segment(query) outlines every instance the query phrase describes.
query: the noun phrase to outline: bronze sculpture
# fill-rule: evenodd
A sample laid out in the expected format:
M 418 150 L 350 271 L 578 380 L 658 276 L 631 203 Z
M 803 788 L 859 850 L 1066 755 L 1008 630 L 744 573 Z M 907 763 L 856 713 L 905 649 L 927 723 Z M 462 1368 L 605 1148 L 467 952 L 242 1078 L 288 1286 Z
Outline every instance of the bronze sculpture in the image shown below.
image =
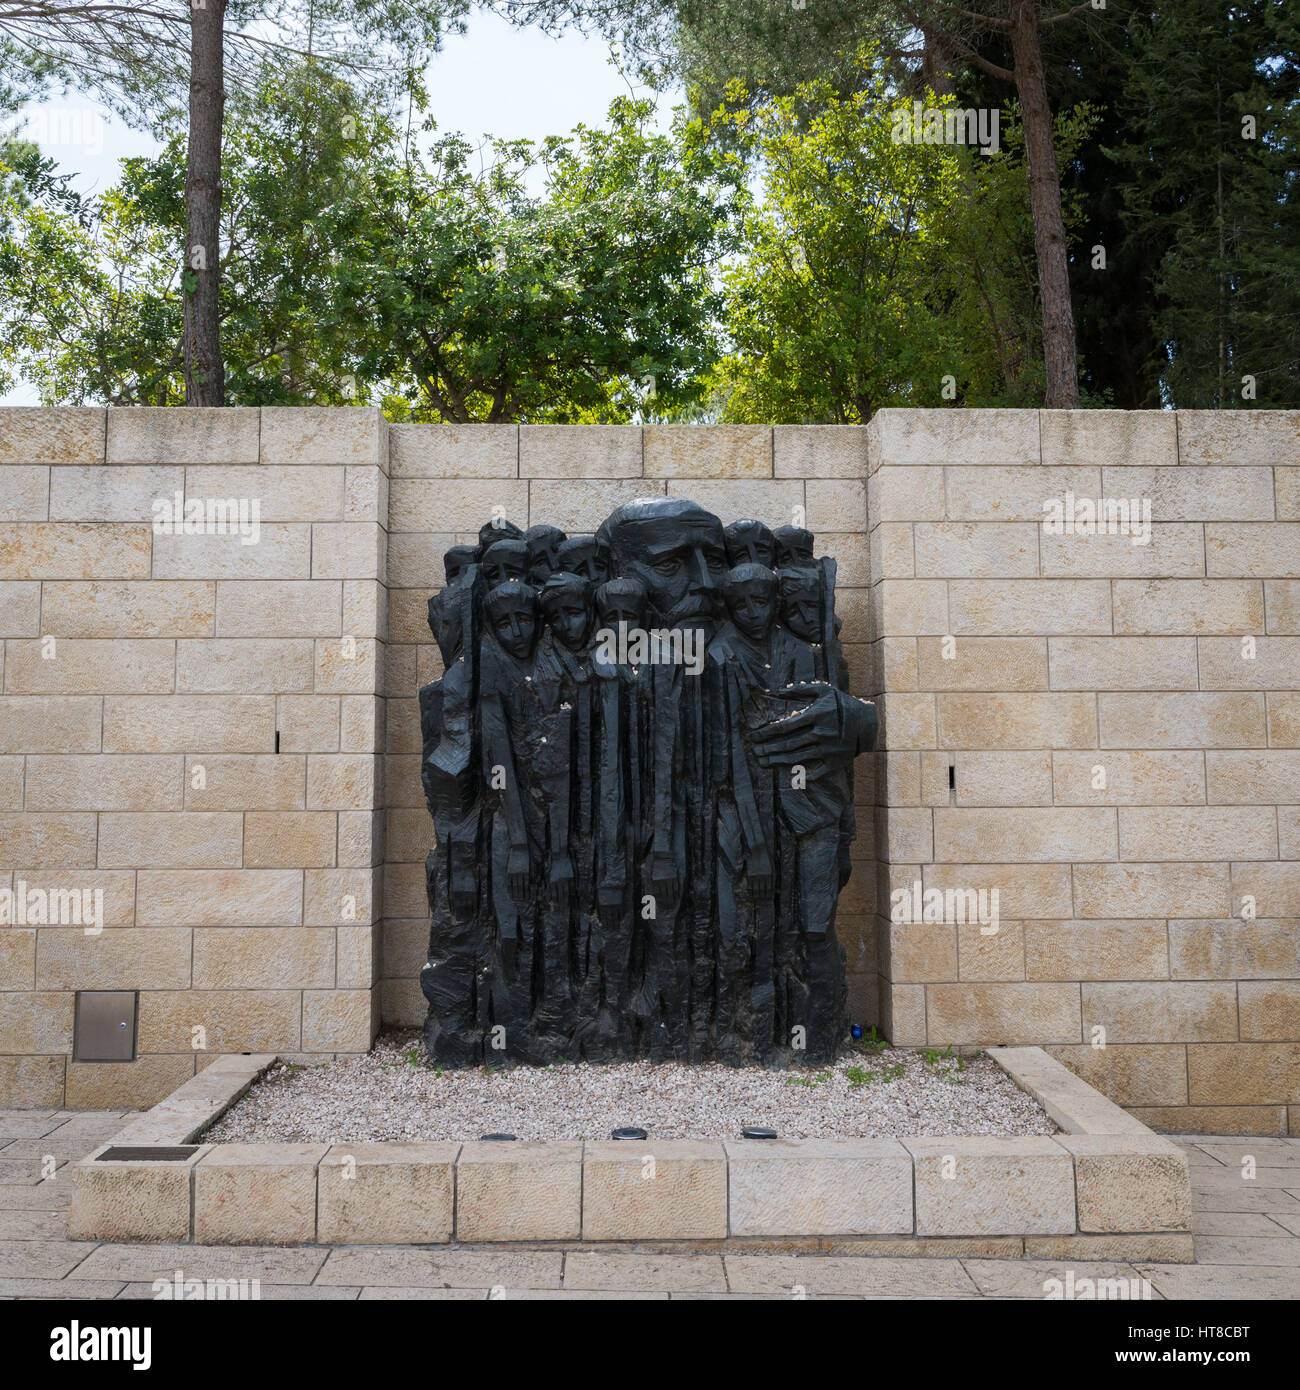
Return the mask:
M 429 956 L 420 979 L 430 1007 L 425 1033 L 430 1055 L 449 1066 L 646 1058 L 772 1065 L 830 1060 L 844 1036 L 844 954 L 834 933 L 835 904 L 847 876 L 853 827 L 851 761 L 875 741 L 875 707 L 849 694 L 834 609 L 834 562 L 814 558 L 810 532 L 743 520 L 728 527 L 692 501 L 660 497 L 624 504 L 592 535 L 568 537 L 552 526 L 519 529 L 499 519 L 483 527 L 478 548 L 455 547 L 446 554 L 447 587 L 430 601 L 430 625 L 444 657 L 445 675 L 421 691 L 424 788 L 438 837 L 426 867 L 432 923 Z

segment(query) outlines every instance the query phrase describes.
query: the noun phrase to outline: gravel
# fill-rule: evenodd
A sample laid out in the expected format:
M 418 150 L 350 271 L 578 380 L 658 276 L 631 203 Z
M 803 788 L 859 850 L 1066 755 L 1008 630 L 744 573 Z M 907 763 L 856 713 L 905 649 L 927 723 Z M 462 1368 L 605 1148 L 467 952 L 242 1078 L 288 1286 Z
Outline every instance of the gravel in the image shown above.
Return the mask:
M 579 1063 L 536 1068 L 440 1070 L 429 1063 L 418 1031 L 393 1031 L 379 1036 L 371 1053 L 311 1066 L 280 1062 L 202 1136 L 212 1142 L 355 1142 L 393 1140 L 462 1141 L 493 1132 L 513 1133 L 520 1140 L 604 1139 L 618 1126 L 640 1126 L 656 1139 L 732 1137 L 745 1125 L 765 1125 L 787 1138 L 874 1137 L 942 1135 L 1052 1135 L 1059 1131 L 1040 1106 L 985 1055 L 960 1058 L 893 1049 L 852 1051 L 827 1068 L 780 1070 L 639 1062 L 610 1065 Z

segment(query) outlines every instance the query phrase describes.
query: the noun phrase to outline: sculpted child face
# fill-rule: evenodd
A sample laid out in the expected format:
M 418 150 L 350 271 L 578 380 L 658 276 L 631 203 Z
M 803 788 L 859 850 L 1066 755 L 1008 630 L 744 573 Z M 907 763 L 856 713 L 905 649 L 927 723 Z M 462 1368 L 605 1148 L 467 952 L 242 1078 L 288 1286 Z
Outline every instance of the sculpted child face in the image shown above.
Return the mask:
M 781 577 L 781 614 L 786 627 L 795 635 L 805 641 L 818 642 L 822 641 L 820 608 L 821 588 L 820 574 L 816 570 L 803 569 L 783 571 Z
M 553 576 L 540 593 L 540 602 L 547 621 L 557 640 L 570 650 L 577 651 L 585 646 L 593 614 L 592 587 L 588 580 L 566 573 Z
M 775 559 L 775 541 L 772 532 L 762 523 L 752 520 L 742 520 L 733 523 L 725 528 L 724 536 L 728 560 L 733 567 L 752 562 L 772 569 Z
M 537 635 L 538 623 L 535 591 L 521 584 L 509 584 L 489 593 L 486 605 L 489 625 L 504 651 L 519 660 L 527 660 L 532 654 Z
M 776 614 L 776 593 L 774 577 L 768 578 L 746 574 L 746 570 L 757 567 L 747 567 L 736 574 L 745 576 L 731 580 L 726 584 L 725 596 L 732 621 L 740 632 L 754 640 L 762 640 L 770 633 Z
M 449 585 L 455 582 L 464 572 L 468 567 L 476 562 L 476 553 L 474 547 L 464 546 L 456 546 L 447 550 L 444 554 L 444 566 L 446 581 Z
M 527 551 L 528 570 L 527 577 L 530 583 L 539 587 L 554 573 L 560 569 L 558 550 L 566 538 L 564 532 L 556 527 L 540 525 L 531 528 L 523 535 Z
M 810 567 L 815 563 L 813 554 L 814 538 L 810 532 L 801 528 L 791 526 L 778 528 L 773 534 L 775 542 L 776 558 L 778 568 L 799 568 Z
M 521 580 L 527 578 L 528 562 L 527 550 L 521 540 L 501 540 L 488 547 L 482 558 L 482 565 L 487 586 L 491 589 L 512 579 Z
M 592 534 L 567 538 L 558 546 L 558 565 L 562 571 L 580 576 L 595 584 L 601 583 L 609 578 L 609 558 L 605 549 Z
M 598 596 L 599 615 L 602 625 L 617 631 L 619 624 L 623 622 L 629 630 L 643 627 L 645 615 L 645 594 L 638 595 L 616 592 L 611 594 Z

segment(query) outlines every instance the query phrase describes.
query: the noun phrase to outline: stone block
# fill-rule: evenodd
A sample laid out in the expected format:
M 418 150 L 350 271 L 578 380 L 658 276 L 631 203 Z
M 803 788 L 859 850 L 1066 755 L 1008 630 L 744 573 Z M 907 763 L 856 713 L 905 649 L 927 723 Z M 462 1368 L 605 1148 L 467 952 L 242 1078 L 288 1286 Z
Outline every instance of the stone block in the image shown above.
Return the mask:
M 301 1050 L 301 995 L 296 991 L 176 991 L 150 990 L 141 992 L 139 1006 L 139 1049 L 141 1053 L 175 1053 L 192 1063 L 200 1053 L 269 1052 L 296 1052 Z M 206 1048 L 195 1048 L 196 1036 L 206 1043 Z M 202 1036 L 193 1031 L 202 1028 Z
M 769 478 L 773 477 L 773 440 L 771 427 L 756 425 L 647 425 L 644 430 L 645 477 L 708 479 Z
M 184 800 L 183 759 L 178 755 L 35 755 L 28 756 L 26 770 L 26 808 L 33 811 L 79 810 L 96 811 L 140 810 L 180 811 Z
M 106 461 L 110 464 L 155 464 L 256 463 L 258 459 L 260 410 L 193 406 L 183 410 L 168 407 L 135 407 L 108 411 Z
M 615 425 L 522 425 L 519 431 L 519 477 L 524 478 L 563 478 L 583 481 L 607 478 L 640 478 L 642 474 L 642 429 L 637 426 Z M 700 437 L 706 432 L 697 430 L 695 434 Z
M 75 1109 L 144 1108 L 158 1104 L 193 1075 L 194 1055 L 190 1054 L 141 1056 L 131 1063 L 79 1063 L 68 1058 L 66 1082 L 66 1105 Z
M 94 407 L 53 407 L 0 407 L 0 464 L 103 463 L 105 454 L 106 409 Z
M 1234 1040 L 1238 1036 L 1236 988 L 1232 983 L 1138 982 L 1082 984 L 1083 1023 L 1085 1034 L 1102 1027 L 1106 1043 L 1217 1042 Z
M 285 638 L 335 636 L 341 634 L 341 581 L 294 581 L 249 581 L 221 581 L 216 588 L 215 635 L 222 638 Z
M 932 409 L 885 408 L 877 411 L 870 424 L 869 444 L 871 467 L 895 464 L 1009 465 L 1036 464 L 1040 461 L 1039 412 L 1031 409 L 1007 409 L 985 410 L 952 407 Z
M 910 1234 L 913 1228 L 911 1156 L 896 1139 L 792 1140 L 769 1141 L 727 1140 L 724 1145 L 728 1166 L 730 1234 L 734 1236 Z
M 125 579 L 148 579 L 151 573 L 152 531 L 145 524 L 0 523 L 0 578 L 18 580 Z
M 868 470 L 866 426 L 820 426 L 778 425 L 773 428 L 774 474 L 777 478 L 865 478 Z
M 1006 1234 L 1045 1235 L 1073 1233 L 1076 1228 L 1073 1166 L 1070 1155 L 1051 1138 L 1025 1137 L 1010 1139 L 961 1137 L 903 1140 L 914 1159 L 917 1232 L 919 1236 L 985 1236 Z
M 983 809 L 938 807 L 934 810 L 935 858 L 946 862 L 1017 861 L 1035 862 L 1104 860 L 1115 857 L 1116 845 L 1114 812 L 1101 808 L 1015 808 Z
M 102 1145 L 84 1160 L 71 1165 L 72 1199 L 68 1215 L 69 1239 L 123 1242 L 189 1241 L 190 1235 L 190 1190 L 193 1165 L 208 1151 L 206 1147 L 185 1161 L 103 1161 L 95 1157 L 110 1146 Z
M 109 469 L 97 464 L 92 466 L 64 466 L 51 469 L 49 487 L 49 520 L 53 522 L 152 522 L 155 516 L 154 502 L 164 499 L 170 507 L 175 495 L 184 491 L 185 469 L 179 466 L 129 466 Z
M 274 698 L 216 694 L 156 697 L 108 696 L 103 701 L 104 753 L 217 752 L 239 753 L 272 752 L 274 748 L 276 702 Z
M 1024 864 L 961 864 L 926 864 L 921 869 L 924 888 L 942 891 L 997 891 L 999 895 L 999 913 L 1010 920 L 1050 917 L 1069 918 L 1072 910 L 1070 865 L 1048 863 Z
M 249 868 L 327 868 L 335 865 L 338 833 L 337 814 L 333 812 L 250 812 L 244 816 L 244 867 Z
M 1176 414 L 1168 411 L 1072 410 L 1043 409 L 1039 414 L 1043 465 L 1085 462 L 1106 466 L 1123 465 L 1170 466 L 1178 463 L 1178 439 Z
M 1195 465 L 1274 466 L 1292 464 L 1300 451 L 1300 419 L 1295 411 L 1241 409 L 1237 410 L 1181 410 L 1176 412 L 1180 465 Z
M 1169 972 L 1167 932 L 1164 920 L 1076 920 L 1030 920 L 1024 923 L 1026 977 L 1030 980 L 1126 981 L 1167 979 Z
M 84 926 L 42 927 L 35 988 L 46 990 L 131 990 L 143 988 L 185 989 L 191 984 L 191 934 L 188 928 L 106 928 L 98 934 L 88 934 Z
M 966 690 L 986 691 L 994 688 L 1004 691 L 1046 690 L 1048 686 L 1048 643 L 1044 637 L 964 637 L 960 639 L 921 636 L 917 645 L 919 688 L 939 691 Z
M 1119 915 L 1146 918 L 1168 915 L 1172 904 L 1178 904 L 1178 911 L 1206 916 L 1223 916 L 1228 912 L 1229 878 L 1227 864 L 1146 863 L 1142 864 L 1077 864 L 1074 869 L 1077 915 L 1084 918 L 1113 918 Z
M 369 1051 L 378 1024 L 370 989 L 328 989 L 304 991 L 302 998 L 302 1049 L 309 1052 L 344 1053 L 363 1053 Z
M 314 645 L 310 639 L 232 639 L 182 639 L 176 645 L 176 689 L 178 694 L 222 693 L 236 694 L 279 694 L 311 691 L 313 687 Z
M 191 869 L 173 870 L 142 870 L 137 876 L 137 919 L 140 925 L 247 926 L 302 925 L 303 874 L 301 870 L 242 869 L 220 870 Z
M 1038 527 L 1031 523 L 959 522 L 918 522 L 914 529 L 916 577 L 1002 579 L 1038 577 Z
M 173 692 L 176 659 L 175 645 L 172 641 L 128 639 L 57 639 L 50 649 L 44 639 L 8 642 L 5 674 L 6 692 L 13 694 L 157 694 Z
M 1202 635 L 1256 633 L 1264 631 L 1264 598 L 1258 580 L 1150 579 L 1142 580 L 1114 580 L 1113 588 L 1115 634 L 1151 635 L 1166 634 L 1193 634 Z
M 867 486 L 864 480 L 826 480 L 810 479 L 805 482 L 806 527 L 816 533 L 826 530 L 839 533 L 866 532 L 868 528 L 867 499 Z
M 652 1141 L 597 1141 L 584 1145 L 582 1196 L 582 1235 L 584 1240 L 721 1239 L 727 1234 L 728 1170 L 726 1153 L 721 1143 L 696 1140 Z
M 577 1240 L 582 1233 L 583 1145 L 577 1142 L 548 1143 L 514 1142 L 465 1143 L 456 1162 L 456 1239 L 463 1243 L 498 1241 Z
M 1182 467 L 1108 467 L 1103 470 L 1101 495 L 1108 498 L 1149 499 L 1153 518 L 1164 522 L 1183 521 L 1233 522 L 1274 520 L 1273 473 L 1270 467 Z
M 58 1109 L 64 1102 L 65 1056 L 31 1056 L 11 1055 L 0 1057 L 0 1096 L 4 1097 L 7 1105 L 22 1109 Z
M 1038 748 L 1095 748 L 1097 744 L 1096 696 L 1088 694 L 1060 693 L 965 693 L 940 693 L 937 698 L 939 744 L 943 747 L 990 750 L 1020 750 Z
M 479 529 L 504 511 L 505 518 L 524 529 L 528 523 L 530 484 L 525 480 L 469 479 L 452 481 L 421 477 L 393 479 L 390 495 L 389 529 L 394 532 L 473 532 L 476 538 Z M 442 551 L 453 543 L 450 539 L 437 550 L 437 583 L 443 583 Z M 563 486 L 570 496 L 575 490 L 570 482 Z M 420 543 L 429 544 L 427 536 Z
M 192 467 L 186 470 L 186 499 L 236 498 L 256 502 L 260 523 L 328 521 L 343 519 L 345 499 L 345 470 L 337 466 L 300 466 L 280 467 L 263 465 L 238 467 Z
M 70 869 L 89 869 L 95 867 L 96 818 L 94 813 L 42 813 L 2 812 L 0 816 L 0 843 L 9 862 L 35 869 L 60 867 Z
M 519 426 L 512 424 L 396 424 L 390 427 L 390 465 L 392 478 L 515 478 L 518 474 Z
M 1041 532 L 1041 572 L 1044 577 L 1160 578 L 1203 577 L 1206 573 L 1202 523 L 1154 521 L 1150 527 L 1149 539 L 1137 545 L 1138 536 L 1130 534 Z
M 287 406 L 262 408 L 260 462 L 264 464 L 339 464 L 388 468 L 388 425 L 381 411 L 374 407 L 355 407 L 351 408 Z
M 98 864 L 106 868 L 166 869 L 238 868 L 242 861 L 243 818 L 239 813 L 193 812 L 104 812 L 99 819 Z
M 1180 1044 L 1128 1044 L 1096 1048 L 1086 1044 L 1052 1045 L 1044 1050 L 1117 1106 L 1183 1106 L 1187 1100 L 1186 1048 Z
M 1215 806 L 1209 807 L 1118 808 L 1120 858 L 1139 861 L 1275 859 L 1278 854 L 1276 816 L 1271 806 L 1230 807 Z
M 316 1171 L 329 1146 L 321 1144 L 227 1144 L 214 1147 L 203 1156 L 194 1169 L 194 1240 L 197 1245 L 307 1244 L 316 1238 Z
M 1078 984 L 1067 983 L 972 983 L 926 985 L 927 1041 L 937 1044 L 1015 1044 L 1070 1043 L 1082 1040 Z
M 1266 621 L 1266 628 L 1269 633 L 1300 635 L 1300 581 L 1279 579 L 1264 581 Z
M 256 990 L 303 989 L 332 989 L 335 983 L 335 935 L 330 928 L 278 927 L 262 928 L 202 928 L 193 930 L 193 986 L 199 990 L 251 989 Z
M 1190 637 L 1055 637 L 1049 640 L 1051 688 L 1055 690 L 1196 690 L 1198 683 L 1196 640 Z
M 1243 693 L 1198 693 L 1164 694 L 1157 692 L 1138 694 L 1099 693 L 1097 700 L 1101 748 L 1223 748 L 1261 746 L 1265 743 L 1265 704 L 1262 696 Z
M 1107 580 L 1050 580 L 1046 579 L 1000 580 L 949 580 L 948 591 L 951 631 L 957 634 L 1005 636 L 1047 634 L 1111 634 L 1111 587 Z
M 1300 1042 L 1293 1040 L 1270 1042 L 1239 1042 L 1232 1045 L 1221 1045 L 1210 1040 L 1193 1042 L 1188 1048 L 1189 1099 L 1191 1106 L 1264 1106 L 1300 1104 Z
M 1272 522 L 1267 523 L 1206 523 L 1205 530 L 1206 573 L 1209 578 L 1238 576 L 1265 579 L 1300 578 L 1300 522 Z
M 41 584 L 34 581 L 0 581 L 0 638 L 33 637 L 40 635 Z M 47 592 L 53 586 L 45 585 Z
M 756 519 L 773 528 L 798 523 L 805 502 L 804 483 L 792 480 L 748 479 L 681 479 L 668 479 L 667 490 L 668 496 L 689 498 L 719 517 L 724 526 L 738 519 Z M 860 532 L 866 528 L 860 516 L 857 520 L 857 528 Z
M 92 752 L 99 750 L 102 701 L 99 697 L 81 696 L 0 696 L 0 755 L 79 753 Z
M 1055 800 L 1063 805 L 1154 805 L 1203 804 L 1205 800 L 1204 756 L 1195 750 L 1135 752 L 1110 749 L 1084 752 L 1058 751 L 1052 754 Z
M 49 519 L 50 468 L 40 465 L 0 464 L 3 468 L 4 495 L 0 499 L 0 522 L 45 521 Z
M 311 528 L 311 577 L 316 580 L 335 579 L 382 579 L 386 573 L 386 555 L 387 533 L 377 525 L 367 522 L 314 523 Z
M 45 630 L 62 638 L 163 638 L 212 636 L 214 631 L 216 584 L 207 580 L 166 580 L 157 578 L 144 581 L 45 582 L 42 599 Z
M 461 1147 L 458 1143 L 384 1142 L 335 1145 L 321 1161 L 318 1171 L 317 1241 L 322 1244 L 356 1245 L 407 1244 L 441 1244 L 450 1241 L 454 1224 L 455 1163 Z
M 1077 463 L 1067 467 L 1024 466 L 950 467 L 945 470 L 948 519 L 955 521 L 1042 522 L 1047 514 L 1049 501 L 1061 500 L 1063 506 L 1067 492 L 1079 497 L 1097 498 L 1100 494 L 1100 470 L 1094 465 Z

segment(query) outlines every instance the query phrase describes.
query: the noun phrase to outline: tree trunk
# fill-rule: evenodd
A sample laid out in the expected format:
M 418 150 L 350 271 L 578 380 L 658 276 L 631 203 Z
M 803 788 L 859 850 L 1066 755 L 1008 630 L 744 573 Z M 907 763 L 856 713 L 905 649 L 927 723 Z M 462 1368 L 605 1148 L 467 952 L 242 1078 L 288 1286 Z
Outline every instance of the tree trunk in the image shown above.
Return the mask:
M 221 149 L 224 101 L 223 31 L 225 0 L 191 0 L 191 63 L 186 188 L 186 236 L 183 347 L 186 405 L 212 406 L 224 405 L 224 373 L 219 336 L 219 235 L 221 200 Z
M 1010 0 L 1011 38 L 1016 83 L 1021 104 L 1030 195 L 1042 305 L 1043 347 L 1046 371 L 1045 405 L 1050 408 L 1078 408 L 1079 402 L 1076 341 L 1069 278 L 1068 256 L 1053 135 L 1052 116 L 1047 92 L 1038 25 L 1037 0 Z

